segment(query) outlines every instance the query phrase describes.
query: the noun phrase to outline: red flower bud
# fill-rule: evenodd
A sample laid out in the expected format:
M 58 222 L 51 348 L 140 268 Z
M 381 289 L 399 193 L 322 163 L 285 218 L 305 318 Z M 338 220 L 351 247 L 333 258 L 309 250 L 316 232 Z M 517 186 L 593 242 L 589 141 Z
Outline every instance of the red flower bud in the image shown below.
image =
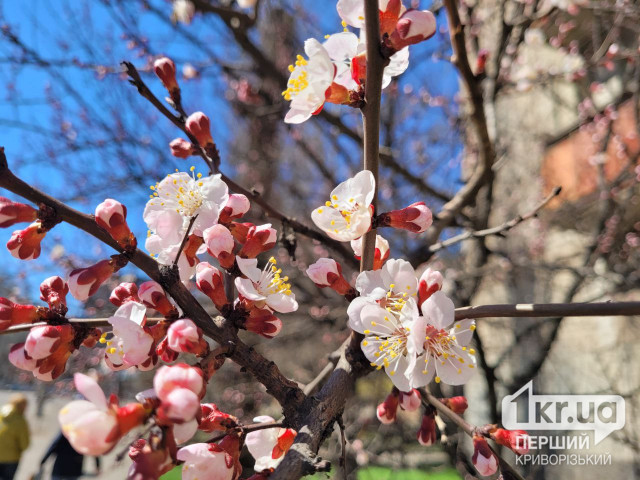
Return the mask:
M 226 224 L 235 219 L 241 218 L 250 208 L 250 203 L 248 198 L 242 194 L 230 194 L 226 203 L 219 216 L 219 223 Z
M 154 309 L 164 316 L 167 317 L 171 317 L 176 316 L 178 312 L 176 308 L 169 300 L 160 284 L 154 281 L 148 281 L 140 285 L 138 292 L 139 297 L 143 304 L 148 307 Z
M 225 431 L 238 425 L 237 418 L 219 410 L 216 405 L 212 403 L 201 404 L 201 419 L 198 428 L 203 431 L 209 433 L 216 431 Z
M 241 244 L 243 244 L 246 242 L 249 231 L 254 225 L 251 223 L 242 223 L 232 222 L 226 225 L 236 241 Z
M 260 335 L 269 339 L 274 337 L 282 330 L 282 321 L 273 314 L 270 310 L 254 308 L 250 312 L 244 326 L 246 330 Z
M 475 75 L 480 75 L 484 73 L 486 67 L 486 63 L 490 55 L 488 49 L 480 49 L 476 60 L 476 64 Z
M 12 256 L 22 260 L 30 260 L 38 258 L 41 252 L 41 247 L 40 243 L 44 239 L 46 232 L 42 227 L 40 221 L 35 221 L 26 228 L 22 230 L 14 231 L 10 239 L 7 243 L 7 247 Z
M 500 428 L 493 430 L 490 434 L 492 439 L 497 443 L 510 449 L 519 455 L 523 455 L 529 452 L 529 436 L 527 432 L 523 430 L 507 430 Z
M 216 268 L 205 262 L 201 262 L 196 268 L 196 284 L 198 289 L 203 293 L 208 296 L 219 310 L 221 310 L 229 304 L 225 291 L 224 284 L 224 280 L 221 272 Z
M 251 227 L 247 233 L 246 242 L 238 254 L 241 258 L 254 258 L 261 253 L 269 250 L 275 246 L 277 239 L 277 231 L 273 228 L 271 228 L 271 224 L 266 224 L 264 225 Z
M 383 403 L 379 404 L 376 411 L 377 417 L 381 423 L 386 424 L 393 423 L 396 419 L 397 410 L 399 403 L 399 392 L 395 387 L 389 395 L 388 395 Z
M 195 137 L 199 144 L 203 147 L 214 144 L 210 129 L 210 120 L 203 112 L 196 112 L 188 117 L 185 125 L 188 132 Z
M 420 306 L 434 293 L 442 289 L 443 277 L 441 273 L 430 268 L 427 268 L 420 277 L 418 288 L 418 305 Z
M 22 305 L 14 303 L 8 299 L 0 296 L 0 331 L 4 331 L 11 326 L 25 324 L 35 323 L 42 319 L 46 313 L 46 309 L 30 305 Z
M 426 446 L 430 446 L 436 443 L 436 428 L 435 415 L 432 411 L 424 415 L 422 419 L 421 427 L 417 433 L 417 439 L 420 444 Z
M 17 223 L 26 222 L 34 222 L 37 218 L 37 210 L 30 206 L 25 204 L 14 202 L 4 197 L 0 197 L 0 228 L 3 228 L 11 226 Z
M 403 209 L 380 214 L 378 218 L 378 226 L 386 226 L 410 231 L 416 233 L 423 233 L 432 223 L 432 214 L 430 209 L 426 206 L 424 202 L 417 202 Z
M 388 40 L 389 44 L 396 52 L 407 46 L 421 42 L 430 38 L 436 33 L 436 19 L 432 12 L 427 10 L 423 11 L 409 9 L 401 16 L 396 25 Z
M 439 400 L 455 413 L 461 415 L 465 412 L 468 407 L 467 399 L 463 396 L 457 396 L 455 397 L 441 399 Z
M 306 272 L 309 278 L 320 288 L 329 287 L 341 295 L 351 294 L 355 293 L 354 289 L 343 276 L 340 264 L 329 258 L 321 258 L 313 264 L 309 266 Z
M 235 242 L 233 237 L 229 230 L 223 225 L 219 224 L 211 227 L 203 232 L 204 237 L 204 241 L 207 246 L 208 253 L 217 259 L 221 267 L 227 269 L 233 267 L 235 260 L 235 256 L 233 252 L 235 246 Z
M 66 282 L 60 276 L 52 276 L 43 281 L 40 286 L 41 295 L 40 296 L 41 300 L 47 302 L 50 308 L 62 311 L 63 315 L 67 311 L 66 306 L 66 296 L 69 292 L 69 288 Z
M 477 471 L 483 476 L 489 476 L 494 474 L 498 468 L 498 461 L 495 455 L 490 448 L 484 437 L 477 435 L 473 436 L 474 451 L 472 457 L 472 462 Z
M 169 145 L 171 150 L 171 154 L 176 157 L 185 159 L 193 155 L 197 155 L 197 150 L 195 146 L 190 142 L 181 138 L 177 138 L 172 140 Z
M 352 59 L 351 70 L 351 75 L 353 80 L 359 85 L 364 85 L 366 80 L 366 74 L 367 70 L 366 66 L 367 64 L 366 57 L 366 53 L 361 53 Z
M 154 63 L 154 71 L 170 94 L 177 90 L 179 93 L 179 86 L 176 79 L 176 67 L 174 62 L 169 57 L 163 57 L 158 59 Z
M 137 245 L 137 241 L 135 237 L 132 233 L 126 221 L 127 210 L 125 206 L 116 200 L 111 199 L 107 199 L 97 206 L 95 212 L 95 220 L 98 225 L 109 233 L 112 238 L 124 249 L 135 249 Z
M 140 302 L 138 295 L 138 288 L 135 283 L 124 282 L 120 284 L 114 288 L 111 294 L 109 299 L 111 303 L 118 307 L 129 301 Z
M 177 360 L 179 353 L 173 350 L 169 347 L 168 340 L 169 339 L 165 338 L 157 345 L 156 350 L 157 355 L 163 362 L 167 363 L 171 363 Z
M 112 258 L 111 260 L 105 260 L 101 261 L 96 264 L 89 267 L 76 269 L 71 272 L 68 281 L 69 288 L 73 297 L 83 302 L 96 293 L 98 289 L 111 275 L 122 267 L 116 259 Z
M 149 412 L 141 403 L 131 403 L 117 409 L 117 421 L 120 435 L 124 435 L 133 429 L 143 424 L 149 416 Z

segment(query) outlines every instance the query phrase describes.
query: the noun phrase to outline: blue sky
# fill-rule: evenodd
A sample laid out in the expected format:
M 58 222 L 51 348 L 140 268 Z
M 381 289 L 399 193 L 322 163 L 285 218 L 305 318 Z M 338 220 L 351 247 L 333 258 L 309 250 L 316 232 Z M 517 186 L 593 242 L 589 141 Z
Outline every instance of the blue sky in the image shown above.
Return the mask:
M 181 66 L 187 61 L 201 68 L 203 79 L 182 83 L 184 103 L 188 108 L 195 105 L 213 117 L 213 132 L 224 159 L 228 152 L 228 142 L 234 138 L 236 121 L 225 99 L 229 87 L 219 67 L 208 62 L 212 55 L 223 63 L 242 66 L 242 58 L 225 28 L 213 16 L 197 17 L 190 26 L 175 28 L 169 20 L 170 4 L 162 0 L 149 2 L 162 14 L 141 10 L 135 19 L 118 16 L 97 1 L 62 0 L 31 0 L 27 9 L 23 2 L 2 2 L 0 22 L 7 25 L 44 60 L 55 65 L 45 69 L 33 63 L 33 57 L 17 57 L 15 47 L 0 39 L 0 83 L 5 87 L 0 98 L 0 145 L 4 146 L 12 168 L 21 176 L 46 192 L 61 196 L 76 208 L 89 213 L 108 194 L 128 205 L 130 225 L 142 244 L 147 230 L 140 216 L 149 190 L 124 184 L 113 192 L 101 192 L 99 180 L 121 166 L 116 160 L 123 153 L 136 156 L 142 165 L 151 164 L 161 157 L 166 169 L 148 177 L 151 185 L 175 168 L 185 166 L 169 155 L 165 144 L 180 133 L 163 118 L 139 119 L 129 103 L 138 102 L 137 107 L 152 110 L 142 99 L 132 99 L 131 88 L 118 73 L 110 73 L 102 78 L 89 65 L 99 58 L 101 64 L 117 72 L 120 60 L 128 60 L 141 67 L 140 48 L 131 48 L 130 39 L 122 38 L 122 23 L 133 25 L 152 54 L 168 54 Z M 89 258 L 100 259 L 114 253 L 85 234 L 60 224 L 45 238 L 42 259 L 26 263 L 15 260 L 4 248 L 0 250 L 1 270 L 34 298 L 40 281 L 50 275 L 67 273 L 49 259 L 54 244 L 75 255 L 81 245 L 82 255 L 76 260 L 83 266 Z M 399 89 L 415 97 L 422 88 L 431 94 L 452 98 L 457 91 L 457 81 L 451 66 L 446 61 L 434 61 L 433 57 L 447 34 L 443 31 L 435 41 L 415 47 L 411 52 L 412 67 L 401 79 Z M 298 26 L 300 52 L 304 38 L 340 31 L 339 19 L 334 9 L 308 1 L 290 1 L 287 6 L 294 10 L 307 9 Z M 443 135 L 455 137 L 439 108 L 425 109 L 420 116 L 403 118 L 400 133 L 429 126 L 440 128 Z M 100 145 L 108 140 L 101 130 L 101 125 L 113 125 L 114 112 L 119 113 L 124 128 L 139 144 L 109 146 L 108 155 L 113 155 L 113 164 L 105 159 L 105 148 Z M 457 150 L 436 144 L 430 146 L 429 156 L 446 157 L 454 166 L 435 173 L 443 190 L 452 190 L 457 176 Z M 144 77 L 160 98 L 166 94 L 151 74 Z M 65 165 L 64 171 L 49 166 L 48 156 L 54 156 Z M 204 52 L 193 48 L 188 36 L 200 39 Z M 360 121 L 357 112 L 351 112 L 345 121 L 355 125 Z M 353 151 L 353 142 L 341 137 L 338 141 Z M 12 230 L 7 228 L 0 237 L 6 242 Z M 339 176 L 348 175 L 348 170 L 338 166 Z M 77 151 L 67 147 L 75 144 L 84 146 Z M 74 184 L 71 188 L 67 180 L 71 175 Z M 71 59 L 85 65 L 80 69 Z M 420 6 L 427 9 L 429 2 L 422 2 Z M 224 170 L 232 176 L 231 165 Z M 85 128 L 88 117 L 92 128 Z

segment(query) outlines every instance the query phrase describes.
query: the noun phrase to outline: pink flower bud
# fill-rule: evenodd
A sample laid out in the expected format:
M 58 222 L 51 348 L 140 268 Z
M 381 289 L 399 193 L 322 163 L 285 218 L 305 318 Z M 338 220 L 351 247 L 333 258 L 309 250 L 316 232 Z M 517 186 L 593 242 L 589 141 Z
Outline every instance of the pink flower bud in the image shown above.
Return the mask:
M 339 295 L 353 294 L 355 289 L 347 282 L 342 273 L 341 265 L 330 258 L 321 258 L 313 264 L 309 266 L 306 272 L 309 277 L 318 287 L 322 288 L 329 287 L 336 291 Z
M 430 38 L 436 33 L 436 19 L 432 12 L 426 10 L 422 11 L 410 9 L 401 16 L 389 38 L 389 43 L 394 50 L 398 51 L 407 46 L 421 42 Z
M 474 451 L 472 457 L 472 463 L 480 475 L 485 476 L 493 475 L 498 470 L 498 462 L 495 455 L 490 448 L 484 437 L 477 435 L 473 436 Z
M 225 291 L 223 274 L 217 269 L 206 262 L 202 262 L 196 266 L 196 284 L 198 289 L 212 300 L 218 310 L 221 310 L 229 304 Z
M 419 300 L 418 302 L 419 306 L 436 292 L 442 289 L 443 277 L 441 273 L 428 267 L 420 277 L 418 286 Z
M 386 226 L 410 231 L 416 233 L 423 233 L 432 223 L 432 214 L 430 209 L 426 206 L 424 202 L 417 202 L 403 209 L 380 214 L 378 218 L 378 225 L 381 227 Z
M 46 232 L 42 227 L 40 221 L 35 221 L 26 228 L 22 230 L 14 231 L 10 239 L 7 243 L 7 248 L 13 257 L 23 260 L 30 260 L 38 258 L 41 252 L 41 247 L 40 243 L 44 239 Z
M 169 339 L 165 338 L 156 346 L 156 354 L 163 362 L 167 363 L 171 363 L 177 360 L 179 353 L 173 350 L 169 347 L 168 340 Z
M 76 269 L 71 272 L 69 276 L 68 283 L 70 291 L 73 297 L 83 302 L 96 293 L 100 286 L 115 272 L 121 268 L 114 259 L 101 261 L 96 264 L 89 267 Z
M 192 114 L 187 118 L 185 126 L 188 132 L 193 135 L 201 146 L 205 147 L 214 143 L 211 135 L 209 118 L 203 112 L 197 112 Z
M 228 269 L 234 266 L 235 258 L 233 251 L 235 244 L 234 238 L 228 229 L 224 225 L 218 224 L 206 229 L 203 234 L 208 253 L 216 258 L 220 264 L 222 268 Z
M 377 417 L 381 423 L 386 424 L 390 424 L 394 422 L 396 418 L 397 410 L 399 403 L 399 392 L 395 387 L 389 395 L 388 395 L 383 403 L 379 404 L 376 411 Z
M 246 330 L 260 335 L 269 339 L 274 337 L 282 330 L 282 321 L 277 317 L 268 309 L 261 309 L 255 308 L 250 311 L 249 316 L 246 320 L 245 325 Z
M 406 393 L 404 392 L 400 392 L 399 397 L 399 402 L 402 409 L 410 412 L 415 411 L 420 407 L 421 403 L 421 396 L 418 390 L 412 388 L 411 392 Z
M 161 57 L 154 62 L 154 71 L 159 78 L 166 89 L 171 93 L 178 89 L 179 92 L 179 86 L 176 79 L 176 67 L 174 62 L 169 57 Z
M 277 239 L 277 231 L 273 228 L 271 228 L 271 223 L 259 226 L 254 226 L 250 228 L 247 234 L 246 241 L 238 254 L 241 258 L 254 258 L 261 253 L 269 250 L 275 246 Z
M 36 367 L 37 361 L 29 356 L 26 352 L 24 348 L 25 343 L 19 343 L 12 346 L 9 353 L 8 357 L 11 364 L 20 369 L 32 372 Z
M 14 202 L 4 197 L 0 197 L 0 228 L 3 228 L 11 226 L 17 223 L 26 222 L 34 222 L 37 218 L 37 210 L 30 206 L 25 204 Z
M 36 307 L 32 305 L 22 305 L 14 303 L 8 299 L 0 296 L 0 331 L 4 331 L 11 326 L 25 324 L 35 323 L 42 319 L 46 313 L 46 309 L 40 307 Z
M 43 281 L 40 286 L 40 293 L 41 291 L 40 299 L 48 303 L 48 304 L 51 309 L 63 310 L 63 314 L 66 313 L 66 296 L 69 292 L 69 288 L 66 282 L 60 276 L 52 276 Z
M 441 399 L 439 400 L 455 413 L 461 415 L 465 412 L 468 407 L 467 399 L 463 396 L 457 396 L 455 397 Z
M 422 419 L 421 427 L 417 433 L 417 439 L 420 444 L 424 446 L 429 446 L 433 445 L 436 441 L 436 429 L 435 416 L 433 412 L 429 412 L 424 415 Z
M 69 333 L 69 329 L 73 329 L 70 325 L 58 326 L 48 326 L 33 327 L 30 331 L 25 342 L 25 352 L 33 359 L 38 360 L 49 356 L 60 344 L 61 338 Z
M 373 270 L 380 270 L 390 255 L 390 248 L 389 243 L 386 239 L 379 235 L 376 235 L 376 240 L 373 266 Z M 362 245 L 364 236 L 350 242 L 352 248 L 356 259 L 360 261 L 362 254 Z
M 202 371 L 198 368 L 192 367 L 183 363 L 170 366 L 164 366 L 158 369 L 155 375 L 153 383 L 156 394 L 160 400 L 165 400 L 171 391 L 177 388 L 183 388 L 191 391 L 199 397 L 204 393 L 204 383 Z
M 211 403 L 201 405 L 201 418 L 198 429 L 210 433 L 217 431 L 225 431 L 228 429 L 236 427 L 238 424 L 237 418 L 219 410 L 216 405 Z
M 193 155 L 197 155 L 197 150 L 195 146 L 190 142 L 181 138 L 177 138 L 172 140 L 169 145 L 171 150 L 171 154 L 176 157 L 185 159 Z
M 174 388 L 165 396 L 157 413 L 161 418 L 165 418 L 176 423 L 184 423 L 193 420 L 200 408 L 200 403 L 198 395 L 190 390 L 185 388 Z
M 140 285 L 138 292 L 139 297 L 142 303 L 149 308 L 152 308 L 164 316 L 169 317 L 174 316 L 178 313 L 175 307 L 169 300 L 160 284 L 154 281 L 148 281 Z
M 126 220 L 127 210 L 125 206 L 116 200 L 111 199 L 107 199 L 96 207 L 95 214 L 95 220 L 98 225 L 109 233 L 112 238 L 124 249 L 135 249 L 137 245 L 137 240 L 130 230 Z
M 510 449 L 519 455 L 523 455 L 529 452 L 529 436 L 527 432 L 522 430 L 507 430 L 499 428 L 491 432 L 491 438 L 497 443 Z
M 172 323 L 167 333 L 167 339 L 169 348 L 177 352 L 190 353 L 197 355 L 204 355 L 208 350 L 208 345 L 203 336 L 202 330 L 190 319 L 181 319 Z
M 138 297 L 138 288 L 135 283 L 126 282 L 120 284 L 114 288 L 111 294 L 109 299 L 111 303 L 118 307 L 129 301 L 140 302 L 140 300 Z
M 219 223 L 226 224 L 235 219 L 241 218 L 250 208 L 250 203 L 248 198 L 242 194 L 230 194 L 226 203 L 219 216 Z

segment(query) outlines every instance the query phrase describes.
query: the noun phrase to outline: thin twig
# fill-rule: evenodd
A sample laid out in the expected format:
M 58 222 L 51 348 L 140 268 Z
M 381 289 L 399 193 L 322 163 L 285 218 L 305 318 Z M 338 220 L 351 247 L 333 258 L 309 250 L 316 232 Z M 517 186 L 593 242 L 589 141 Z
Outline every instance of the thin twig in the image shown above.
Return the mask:
M 181 254 L 188 240 L 190 232 L 199 214 L 194 215 L 196 216 L 191 217 L 188 226 L 181 243 L 173 263 L 173 266 L 176 267 L 178 263 Z
M 429 251 L 433 253 L 468 239 L 485 237 L 492 235 L 500 235 L 512 229 L 516 226 L 525 221 L 535 217 L 547 204 L 561 192 L 561 187 L 556 187 L 550 195 L 549 195 L 531 211 L 523 215 L 519 215 L 511 220 L 495 227 L 474 231 L 468 231 L 432 245 L 429 247 Z
M 268 422 L 251 424 L 247 425 L 239 425 L 235 427 L 230 428 L 224 433 L 213 437 L 205 441 L 205 443 L 214 443 L 222 439 L 226 436 L 233 432 L 242 432 L 245 434 L 250 432 L 255 431 L 273 428 L 281 428 L 284 426 L 282 422 L 276 421 Z
M 640 315 L 640 302 L 601 302 L 599 303 L 568 303 L 546 304 L 504 304 L 462 307 L 455 310 L 455 320 L 478 318 L 519 317 L 573 317 L 608 316 L 635 316 Z

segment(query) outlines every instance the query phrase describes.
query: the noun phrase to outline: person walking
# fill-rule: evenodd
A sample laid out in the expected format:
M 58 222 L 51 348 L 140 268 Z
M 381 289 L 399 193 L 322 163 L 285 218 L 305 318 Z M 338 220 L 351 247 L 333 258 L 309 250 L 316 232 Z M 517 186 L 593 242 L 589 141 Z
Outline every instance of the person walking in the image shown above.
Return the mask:
M 3 406 L 0 410 L 0 480 L 13 480 L 15 474 L 22 454 L 29 446 L 30 436 L 27 422 L 24 415 L 27 405 L 27 398 L 22 394 L 15 394 L 10 399 L 9 403 Z
M 45 454 L 41 462 L 41 472 L 45 463 L 51 456 L 55 456 L 55 460 L 53 466 L 51 480 L 77 480 L 83 475 L 83 455 L 75 451 L 65 436 L 60 432 L 54 440 Z M 99 457 L 95 457 L 97 475 L 100 471 L 100 461 Z

